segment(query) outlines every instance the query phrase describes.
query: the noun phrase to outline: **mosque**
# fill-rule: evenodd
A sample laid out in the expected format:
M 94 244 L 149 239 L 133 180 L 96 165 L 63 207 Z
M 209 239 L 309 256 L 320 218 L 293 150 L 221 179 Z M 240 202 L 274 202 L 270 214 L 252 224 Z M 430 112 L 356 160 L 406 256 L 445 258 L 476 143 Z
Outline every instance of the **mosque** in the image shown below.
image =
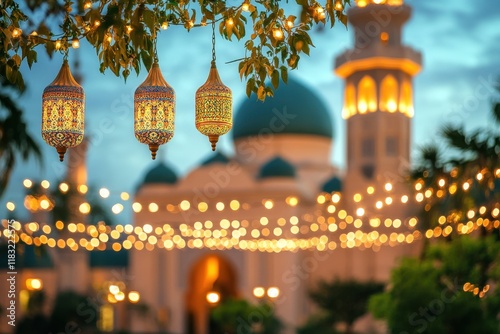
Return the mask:
M 164 163 L 155 163 L 138 186 L 135 196 L 134 221 L 145 231 L 163 230 L 168 235 L 175 230 L 180 234 L 165 241 L 162 247 L 133 247 L 118 250 L 65 252 L 56 248 L 41 258 L 35 259 L 26 252 L 22 281 L 37 278 L 49 297 L 66 288 L 85 293 L 108 282 L 117 282 L 118 290 L 134 292 L 149 309 L 148 317 L 126 308 L 116 300 L 101 304 L 98 323 L 104 331 L 127 329 L 134 333 L 154 333 L 158 332 L 207 334 L 210 305 L 234 296 L 256 302 L 261 298 L 271 298 L 288 334 L 303 323 L 314 310 L 308 299 L 308 290 L 320 280 L 345 279 L 387 281 L 392 267 L 401 256 L 416 254 L 419 244 L 376 238 L 408 227 L 409 208 L 399 201 L 405 189 L 401 178 L 409 161 L 411 124 L 413 114 L 412 79 L 420 70 L 422 61 L 420 53 L 402 44 L 402 27 L 411 16 L 411 8 L 400 0 L 359 0 L 348 12 L 349 22 L 354 27 L 355 45 L 334 59 L 335 74 L 345 80 L 345 95 L 342 113 L 347 125 L 347 167 L 344 171 L 332 165 L 330 157 L 335 133 L 329 109 L 311 88 L 292 78 L 278 89 L 274 97 L 262 102 L 252 99 L 244 100 L 236 110 L 232 132 L 234 156 L 216 153 L 182 178 Z M 85 183 L 85 158 L 72 156 L 77 166 L 68 177 L 78 184 Z M 377 332 L 377 323 L 366 319 L 358 326 L 365 332 Z M 367 239 L 357 238 L 358 231 L 373 233 L 378 233 L 370 247 L 365 247 Z M 287 243 L 288 238 L 298 240 L 296 244 Z M 336 206 L 336 195 L 343 198 Z

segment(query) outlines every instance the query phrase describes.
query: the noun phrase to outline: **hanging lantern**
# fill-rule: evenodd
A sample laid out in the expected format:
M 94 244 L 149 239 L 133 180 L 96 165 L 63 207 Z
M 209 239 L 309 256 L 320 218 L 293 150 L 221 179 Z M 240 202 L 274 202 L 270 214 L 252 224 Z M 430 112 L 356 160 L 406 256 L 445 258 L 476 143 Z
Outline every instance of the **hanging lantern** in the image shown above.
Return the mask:
M 196 128 L 203 134 L 209 137 L 209 140 L 212 144 L 212 150 L 215 151 L 219 136 L 227 133 L 232 128 L 232 94 L 230 89 L 223 84 L 220 78 L 214 61 L 212 64 L 206 83 L 199 88 L 196 93 Z
M 232 128 L 232 94 L 230 89 L 222 83 L 216 67 L 215 44 L 215 21 L 212 21 L 212 58 L 211 67 L 207 81 L 197 90 L 195 98 L 196 118 L 195 116 L 196 127 L 201 133 L 207 136 L 212 145 L 212 150 L 215 151 L 216 145 L 220 136 L 227 133 Z
M 64 155 L 68 148 L 74 147 L 78 145 L 83 141 L 84 134 L 85 95 L 82 87 L 76 81 L 71 74 L 67 59 L 65 59 L 61 68 L 55 80 L 48 86 L 44 90 L 42 97 L 42 137 L 47 144 L 56 148 L 59 155 L 60 161 L 63 161 Z
M 175 93 L 172 87 L 168 85 L 163 77 L 157 61 L 155 61 L 145 81 L 136 89 L 134 97 L 134 127 L 135 135 L 138 141 L 149 146 L 153 161 L 156 157 L 156 153 L 160 145 L 167 143 L 173 137 L 174 133 L 175 101 Z

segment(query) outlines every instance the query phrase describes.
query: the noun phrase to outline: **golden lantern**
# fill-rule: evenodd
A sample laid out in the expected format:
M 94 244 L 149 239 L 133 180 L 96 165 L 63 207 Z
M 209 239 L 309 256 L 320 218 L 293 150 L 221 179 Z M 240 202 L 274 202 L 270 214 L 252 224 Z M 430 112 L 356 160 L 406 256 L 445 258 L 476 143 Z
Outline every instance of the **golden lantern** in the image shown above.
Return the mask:
M 85 95 L 82 87 L 76 81 L 71 74 L 67 59 L 64 59 L 63 65 L 54 81 L 48 86 L 44 90 L 42 97 L 42 137 L 47 144 L 56 148 L 59 155 L 60 161 L 63 161 L 64 155 L 68 148 L 74 147 L 78 145 L 82 142 L 84 135 Z
M 212 145 L 212 150 L 215 151 L 216 145 L 220 136 L 227 133 L 232 128 L 232 94 L 230 89 L 222 83 L 216 67 L 215 48 L 215 23 L 213 20 L 212 25 L 212 60 L 208 78 L 206 82 L 197 90 L 195 98 L 196 117 L 195 115 L 196 128 L 203 134 L 207 136 Z
M 156 59 L 145 81 L 136 89 L 134 97 L 134 126 L 135 136 L 139 142 L 149 145 L 153 161 L 156 157 L 156 153 L 160 145 L 167 143 L 173 137 L 174 133 L 175 101 L 175 93 L 172 87 L 168 85 L 163 77 L 157 61 Z

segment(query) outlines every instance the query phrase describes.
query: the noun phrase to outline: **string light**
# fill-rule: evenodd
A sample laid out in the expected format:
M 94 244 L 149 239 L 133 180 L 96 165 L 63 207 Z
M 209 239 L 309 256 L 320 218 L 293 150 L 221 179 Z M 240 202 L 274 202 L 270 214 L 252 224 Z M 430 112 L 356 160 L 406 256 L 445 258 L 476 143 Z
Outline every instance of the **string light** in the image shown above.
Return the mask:
M 23 31 L 19 28 L 14 28 L 12 31 L 12 35 L 11 33 L 12 38 L 17 38 L 21 36 L 22 32 Z
M 250 10 L 250 5 L 246 0 L 242 5 L 242 10 L 246 12 L 249 12 Z
M 283 31 L 279 28 L 274 28 L 272 32 L 273 32 L 273 37 L 277 40 L 282 40 L 284 37 Z
M 455 214 L 439 216 L 438 221 L 440 226 L 428 230 L 422 234 L 414 229 L 418 224 L 418 219 L 411 217 L 405 221 L 405 226 L 410 231 L 386 234 L 362 231 L 363 222 L 360 218 L 355 219 L 344 209 L 337 210 L 332 202 L 342 200 L 339 193 L 318 195 L 318 204 L 323 207 L 322 211 L 303 214 L 300 219 L 309 224 L 297 226 L 300 217 L 271 219 L 270 217 L 261 217 L 256 220 L 221 220 L 219 224 L 214 224 L 210 221 L 180 224 L 180 228 L 173 228 L 168 224 L 156 227 L 146 224 L 143 228 L 127 225 L 110 228 L 103 225 L 86 229 L 84 224 L 67 224 L 67 230 L 71 233 L 83 233 L 87 235 L 82 238 L 55 239 L 51 236 L 52 230 L 48 225 L 33 222 L 19 226 L 19 239 L 28 244 L 49 246 L 74 250 L 80 247 L 88 250 L 109 248 L 117 251 L 121 249 L 153 249 L 157 247 L 170 249 L 175 248 L 245 249 L 275 252 L 302 249 L 315 249 L 319 250 L 357 247 L 378 249 L 382 245 L 394 246 L 401 243 L 412 243 L 421 237 L 432 238 L 445 237 L 453 233 L 464 234 L 472 233 L 482 226 L 491 229 L 500 227 L 500 222 L 497 218 L 500 213 L 500 209 L 496 204 L 491 207 L 483 206 L 467 211 L 469 222 L 461 223 Z M 173 213 L 179 213 L 189 205 L 188 210 L 197 210 L 201 213 L 208 211 L 208 203 L 202 202 L 195 204 L 186 200 L 176 204 L 168 204 L 162 207 Z M 263 200 L 261 204 L 264 208 L 272 203 L 271 211 L 279 201 L 292 207 L 298 199 L 294 196 L 289 196 L 283 199 Z M 227 206 L 233 211 L 246 210 L 260 204 L 241 203 L 233 199 Z M 439 196 L 432 191 L 432 187 L 424 188 L 419 186 L 420 192 L 415 196 L 427 201 Z M 384 227 L 398 229 L 404 224 L 401 219 L 384 218 Z M 342 231 L 346 229 L 352 230 L 334 240 L 321 233 L 325 231 L 332 232 Z M 377 218 L 369 218 L 369 225 L 373 228 L 380 226 L 382 221 Z M 145 204 L 151 212 L 158 212 L 160 207 L 155 203 Z M 140 212 L 142 204 L 134 201 L 131 205 L 134 212 Z M 365 209 L 357 207 L 355 216 L 367 215 Z M 59 221 L 55 223 L 56 230 L 62 230 L 65 226 L 64 222 Z M 275 237 L 282 237 L 287 232 L 292 234 L 295 238 L 271 239 Z M 33 181 L 25 178 L 22 185 L 33 187 Z M 16 208 L 15 202 L 9 202 L 5 205 L 12 210 Z M 410 202 L 409 195 L 403 195 L 400 202 Z M 77 189 L 87 191 L 87 185 L 78 185 Z M 130 237 L 124 240 L 119 240 L 122 232 Z M 213 209 L 222 206 L 224 202 L 214 203 Z M 50 201 L 46 197 L 42 206 L 46 208 Z M 376 201 L 375 207 L 383 207 L 382 201 Z M 62 183 L 57 186 L 60 190 L 69 185 Z M 42 183 L 49 189 L 50 183 L 45 179 Z M 90 209 L 90 205 L 83 204 L 84 212 Z M 384 201 L 391 202 L 393 197 L 387 196 Z M 337 211 L 337 218 L 329 216 Z

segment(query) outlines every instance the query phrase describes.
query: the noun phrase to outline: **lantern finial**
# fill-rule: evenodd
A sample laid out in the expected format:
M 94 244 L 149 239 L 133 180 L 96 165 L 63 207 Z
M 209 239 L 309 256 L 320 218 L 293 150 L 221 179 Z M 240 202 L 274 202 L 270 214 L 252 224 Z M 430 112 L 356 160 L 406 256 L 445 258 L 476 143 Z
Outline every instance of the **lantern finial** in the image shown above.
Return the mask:
M 59 158 L 61 162 L 64 160 L 64 156 L 67 150 L 67 148 L 62 146 L 58 146 L 57 148 L 56 146 L 57 153 L 59 154 Z
M 149 144 L 149 148 L 151 152 L 152 160 L 155 160 L 156 158 L 157 153 L 159 146 L 158 144 Z
M 210 135 L 208 136 L 209 138 L 210 143 L 211 141 L 212 147 L 212 151 L 215 151 L 216 149 L 216 145 L 218 141 L 219 137 L 219 135 Z

